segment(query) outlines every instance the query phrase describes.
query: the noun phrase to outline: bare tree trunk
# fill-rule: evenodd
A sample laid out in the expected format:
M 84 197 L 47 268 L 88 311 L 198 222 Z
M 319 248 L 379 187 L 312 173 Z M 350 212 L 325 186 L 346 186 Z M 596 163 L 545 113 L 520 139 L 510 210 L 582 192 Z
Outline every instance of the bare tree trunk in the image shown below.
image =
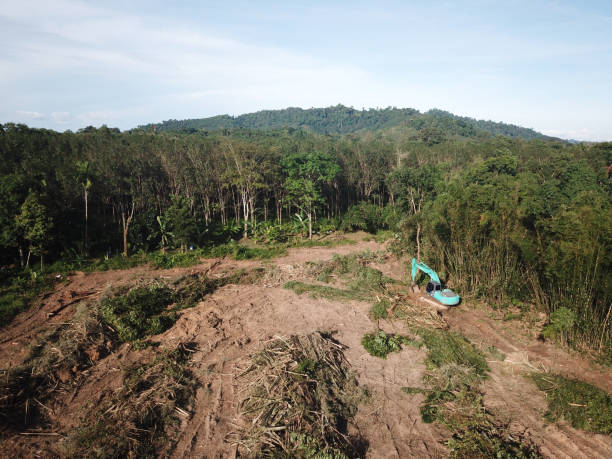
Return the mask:
M 420 234 L 421 228 L 420 223 L 417 223 L 417 233 L 416 237 L 417 247 L 417 261 L 420 262 Z
M 251 196 L 249 199 L 249 203 L 251 218 L 251 224 L 254 225 L 255 221 L 254 199 L 254 198 L 251 194 Z
M 41 252 L 40 259 L 40 265 L 41 273 L 43 272 L 44 266 L 43 259 L 43 255 Z
M 24 266 L 24 257 L 23 248 L 19 244 L 18 250 L 20 261 L 20 266 L 23 270 Z
M 134 213 L 134 202 L 132 202 L 132 207 L 129 215 L 126 219 L 126 212 L 122 210 L 122 216 L 123 238 L 123 256 L 128 257 L 128 247 L 127 238 L 128 234 L 129 226 L 132 220 Z
M 309 211 L 308 215 L 309 227 L 309 239 L 312 239 L 312 211 Z
M 85 211 L 85 254 L 88 255 L 88 202 L 88 192 L 87 188 L 84 189 Z
M 248 231 L 249 209 L 248 201 L 247 200 L 246 193 L 243 191 L 241 194 L 242 201 L 243 215 L 244 219 L 243 234 L 244 239 L 246 239 L 248 235 L 247 231 Z
M 31 252 L 29 249 L 26 261 L 26 268 L 30 267 L 29 266 L 29 264 L 31 253 Z

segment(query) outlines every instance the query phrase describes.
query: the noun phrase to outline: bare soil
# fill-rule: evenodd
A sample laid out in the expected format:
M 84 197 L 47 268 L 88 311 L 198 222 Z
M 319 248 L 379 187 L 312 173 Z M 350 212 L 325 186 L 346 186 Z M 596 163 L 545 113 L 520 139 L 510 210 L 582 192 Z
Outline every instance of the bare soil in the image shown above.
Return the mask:
M 209 271 L 211 276 L 241 268 L 268 267 L 269 275 L 256 285 L 228 285 L 217 290 L 194 307 L 181 311 L 179 320 L 172 328 L 154 338 L 164 348 L 173 348 L 182 342 L 197 350 L 192 354 L 191 369 L 200 383 L 193 406 L 187 407 L 190 417 L 183 417 L 173 458 L 194 457 L 219 458 L 236 457 L 237 448 L 232 439 L 240 414 L 237 374 L 250 356 L 274 336 L 308 333 L 318 330 L 335 331 L 336 339 L 347 346 L 346 356 L 361 384 L 368 388 L 372 398 L 361 406 L 351 428 L 358 430 L 368 442 L 368 458 L 444 457 L 449 453 L 444 444 L 450 433 L 438 425 L 422 423 L 419 410 L 423 395 L 408 395 L 400 390 L 404 386 L 421 387 L 426 351 L 407 347 L 383 360 L 368 354 L 361 345 L 362 335 L 376 330 L 377 324 L 367 316 L 372 304 L 357 301 L 341 302 L 313 298 L 282 288 L 284 281 L 303 279 L 304 263 L 330 259 L 333 255 L 382 250 L 384 246 L 373 241 L 363 242 L 363 235 L 356 234 L 357 245 L 291 249 L 287 256 L 264 262 L 255 261 L 213 260 L 188 268 L 157 271 L 145 266 L 123 271 L 112 271 L 88 274 L 76 273 L 62 283 L 36 307 L 22 314 L 9 326 L 0 331 L 0 368 L 10 368 L 22 362 L 33 339 L 53 323 L 69 321 L 77 305 L 71 301 L 82 296 L 84 301 L 94 300 L 105 288 L 157 277 L 175 278 L 188 273 Z M 506 355 L 506 360 L 490 360 L 491 375 L 484 385 L 485 405 L 498 419 L 510 423 L 511 431 L 532 440 L 546 457 L 612 457 L 612 437 L 586 433 L 564 425 L 551 425 L 542 418 L 546 407 L 545 396 L 524 376 L 532 371 L 544 369 L 579 378 L 612 392 L 610 372 L 537 339 L 536 334 L 518 326 L 491 318 L 485 311 L 465 303 L 444 313 L 452 328 L 462 332 L 479 347 L 494 346 Z M 76 427 L 80 415 L 107 391 L 117 390 L 121 386 L 122 370 L 128 363 L 137 361 L 155 350 L 134 351 L 127 343 L 111 354 L 96 361 L 86 374 L 83 383 L 72 391 L 60 393 L 49 410 L 52 414 L 50 427 L 36 435 L 15 434 L 4 438 L 0 446 L 0 456 L 54 456 L 63 454 L 57 443 L 63 432 Z M 388 276 L 401 279 L 405 274 L 403 263 L 389 259 L 389 263 L 374 266 Z M 408 333 L 402 321 L 379 321 L 378 325 L 389 333 Z

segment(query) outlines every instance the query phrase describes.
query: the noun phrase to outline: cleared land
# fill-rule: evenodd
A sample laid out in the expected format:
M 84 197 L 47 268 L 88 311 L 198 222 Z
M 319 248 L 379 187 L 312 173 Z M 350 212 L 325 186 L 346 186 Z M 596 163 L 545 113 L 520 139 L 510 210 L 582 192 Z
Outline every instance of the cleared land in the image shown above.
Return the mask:
M 612 389 L 610 371 L 537 339 L 536 327 L 525 327 L 523 322 L 500 320 L 486 309 L 467 303 L 438 315 L 422 306 L 407 307 L 403 316 L 393 302 L 411 304 L 403 264 L 384 253 L 384 244 L 363 240 L 363 234 L 354 234 L 355 245 L 290 249 L 286 256 L 266 261 L 215 259 L 187 268 L 156 270 L 148 266 L 89 274 L 75 273 L 52 293 L 0 331 L 0 362 L 4 380 L 30 381 L 29 393 L 18 397 L 3 385 L 0 402 L 3 418 L 0 448 L 1 456 L 112 455 L 111 447 L 124 452 L 170 454 L 174 457 L 234 457 L 255 454 L 260 446 L 250 426 L 264 421 L 247 410 L 255 388 L 262 380 L 262 368 L 274 368 L 274 359 L 251 368 L 264 351 L 284 356 L 282 362 L 298 379 L 280 380 L 285 386 L 305 388 L 304 397 L 310 397 L 308 380 L 340 373 L 344 375 L 332 388 L 353 377 L 365 396 L 337 398 L 339 405 L 322 409 L 323 398 L 315 399 L 321 412 L 341 416 L 346 425 L 331 422 L 326 434 L 340 451 L 372 457 L 439 457 L 451 454 L 453 432 L 439 422 L 423 423 L 421 408 L 430 389 L 423 381 L 431 381 L 430 350 L 427 345 L 402 345 L 383 359 L 369 354 L 362 345 L 363 336 L 380 330 L 419 341 L 418 327 L 462 333 L 486 361 L 487 377 L 467 387 L 484 395 L 478 406 L 489 431 L 520 443 L 546 457 L 588 458 L 612 456 L 612 436 L 578 430 L 563 420 L 555 422 L 545 416 L 548 409 L 546 394 L 528 376 L 532 374 L 558 374 L 590 383 L 610 394 Z M 89 307 L 94 311 L 118 290 L 139 284 L 145 288 L 165 286 L 175 295 L 168 304 L 173 309 L 173 325 L 160 334 L 132 342 L 120 342 L 106 326 L 83 319 Z M 341 357 L 330 342 L 316 338 L 328 364 L 320 367 L 304 345 L 304 337 L 320 331 L 329 332 L 341 350 Z M 358 257 L 361 277 L 334 262 L 334 255 L 349 256 L 366 252 L 371 255 Z M 372 304 L 388 299 L 388 318 L 372 319 Z M 103 441 L 116 435 L 119 427 L 127 437 L 122 445 Z M 379 270 L 386 279 L 380 291 L 370 269 Z M 36 357 L 33 361 L 32 344 L 42 336 L 47 336 Z M 320 287 L 298 293 L 286 283 Z M 15 368 L 28 367 L 31 375 L 15 377 Z M 282 397 L 283 392 L 267 385 L 267 394 Z M 291 440 L 313 446 L 311 436 Z M 83 346 L 69 346 L 62 333 Z M 199 289 L 199 295 L 185 296 L 188 288 Z M 293 413 L 301 420 L 312 423 L 305 415 Z M 277 432 L 295 424 L 295 417 Z M 345 293 L 337 297 L 326 288 Z M 448 409 L 458 406 L 450 403 L 441 408 Z

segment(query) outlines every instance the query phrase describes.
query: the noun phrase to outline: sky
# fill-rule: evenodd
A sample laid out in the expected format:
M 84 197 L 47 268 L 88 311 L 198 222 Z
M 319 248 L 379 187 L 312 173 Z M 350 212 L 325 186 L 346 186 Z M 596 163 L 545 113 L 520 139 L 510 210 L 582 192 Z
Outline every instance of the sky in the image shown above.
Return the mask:
M 612 140 L 612 1 L 483 0 L 451 1 L 177 1 L 0 0 L 0 123 L 13 122 L 62 131 L 104 125 L 125 130 L 143 124 L 170 119 L 200 118 L 222 114 L 238 115 L 265 109 L 322 107 L 340 104 L 357 108 L 409 107 L 424 111 L 437 107 L 459 115 L 517 124 L 557 137 L 596 141 Z

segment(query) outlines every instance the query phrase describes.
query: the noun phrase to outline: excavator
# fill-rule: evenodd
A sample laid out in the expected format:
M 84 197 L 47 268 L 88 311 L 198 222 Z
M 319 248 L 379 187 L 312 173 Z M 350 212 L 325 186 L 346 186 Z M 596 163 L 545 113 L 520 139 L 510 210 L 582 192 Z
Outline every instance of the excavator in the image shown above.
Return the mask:
M 412 258 L 412 269 L 411 271 L 413 284 L 415 284 L 415 280 L 419 270 L 423 272 L 429 276 L 431 280 L 428 283 L 426 287 L 426 293 L 439 303 L 445 306 L 452 306 L 457 305 L 460 301 L 460 296 L 451 290 L 446 288 L 442 289 L 442 284 L 436 272 L 432 269 L 422 262 L 417 262 L 416 258 Z

